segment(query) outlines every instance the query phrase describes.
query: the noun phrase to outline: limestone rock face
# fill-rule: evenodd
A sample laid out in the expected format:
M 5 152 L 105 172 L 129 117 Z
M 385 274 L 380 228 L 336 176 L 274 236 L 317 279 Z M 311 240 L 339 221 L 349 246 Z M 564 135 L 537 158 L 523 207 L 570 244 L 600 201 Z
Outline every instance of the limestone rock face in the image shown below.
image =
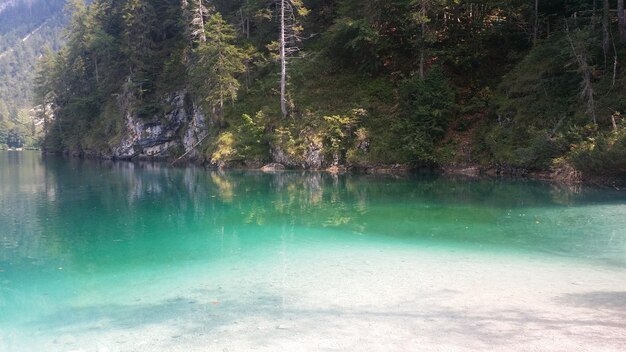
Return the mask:
M 311 140 L 307 145 L 307 147 L 304 153 L 304 158 L 305 164 L 307 169 L 313 169 L 317 170 L 322 168 L 323 162 L 323 145 L 321 141 L 315 140 Z
M 270 149 L 272 161 L 275 163 L 281 164 L 288 167 L 301 167 L 301 163 L 293 156 L 288 153 L 279 146 L 275 145 Z
M 185 90 L 164 98 L 169 111 L 164 114 L 155 116 L 151 118 L 138 117 L 136 113 L 130 111 L 126 112 L 125 132 L 122 139 L 111 148 L 112 157 L 118 159 L 151 159 L 166 158 L 187 152 L 194 148 L 199 141 L 208 133 L 209 126 L 205 117 L 200 108 L 188 99 Z M 200 156 L 196 150 L 192 150 L 187 156 L 192 161 Z

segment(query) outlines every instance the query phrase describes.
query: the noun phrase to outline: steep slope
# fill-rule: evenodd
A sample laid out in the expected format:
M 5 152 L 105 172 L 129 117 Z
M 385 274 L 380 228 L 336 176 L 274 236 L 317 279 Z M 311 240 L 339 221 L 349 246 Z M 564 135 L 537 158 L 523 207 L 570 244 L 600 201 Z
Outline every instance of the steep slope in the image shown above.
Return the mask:
M 278 162 L 287 167 L 319 169 L 401 165 L 405 168 L 453 166 L 477 172 L 524 174 L 575 169 L 590 174 L 626 175 L 625 72 L 626 38 L 610 47 L 611 33 L 624 32 L 613 11 L 601 11 L 590 0 L 574 4 L 544 0 L 538 8 L 519 0 L 470 1 L 356 0 L 294 0 L 286 1 L 244 0 L 183 1 L 175 0 L 95 0 L 88 5 L 75 0 L 66 48 L 42 60 L 38 77 L 37 100 L 53 114 L 44 143 L 46 150 L 118 158 L 155 157 L 172 159 L 187 155 L 216 166 Z M 282 12 L 285 6 L 291 7 L 286 17 Z
M 63 44 L 62 33 L 66 22 L 63 10 L 65 4 L 65 0 L 12 0 L 0 2 L 0 148 L 7 147 L 34 146 L 36 142 L 36 134 L 38 129 L 33 119 L 34 115 L 31 110 L 32 105 L 32 92 L 36 61 L 47 50 L 58 50 Z

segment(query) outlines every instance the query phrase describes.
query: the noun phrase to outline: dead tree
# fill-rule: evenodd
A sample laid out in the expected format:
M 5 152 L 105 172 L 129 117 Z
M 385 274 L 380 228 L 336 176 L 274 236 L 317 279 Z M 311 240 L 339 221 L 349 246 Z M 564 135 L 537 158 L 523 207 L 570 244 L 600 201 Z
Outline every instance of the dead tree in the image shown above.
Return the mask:
M 617 0 L 618 23 L 619 36 L 619 40 L 621 44 L 626 43 L 626 23 L 624 8 L 624 0 Z
M 591 118 L 594 125 L 597 124 L 594 92 L 592 82 L 592 75 L 591 68 L 588 63 L 584 50 L 577 50 L 570 33 L 569 27 L 566 21 L 566 34 L 571 47 L 572 53 L 578 66 L 581 77 L 581 96 L 586 102 L 587 108 L 586 112 Z
M 278 0 L 279 10 L 280 31 L 279 35 L 280 57 L 280 69 L 281 73 L 280 82 L 280 100 L 281 110 L 283 117 L 287 117 L 289 113 L 287 106 L 287 85 L 288 73 L 287 71 L 289 58 L 299 51 L 299 45 L 301 41 L 300 33 L 301 29 L 297 23 L 296 16 L 299 13 L 303 13 L 304 9 L 299 0 Z

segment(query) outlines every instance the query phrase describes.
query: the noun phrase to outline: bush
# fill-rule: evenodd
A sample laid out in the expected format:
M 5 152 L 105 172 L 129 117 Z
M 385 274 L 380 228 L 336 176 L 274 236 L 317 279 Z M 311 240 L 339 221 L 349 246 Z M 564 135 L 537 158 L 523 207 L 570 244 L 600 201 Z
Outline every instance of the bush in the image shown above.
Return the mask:
M 589 138 L 582 142 L 574 146 L 568 155 L 568 160 L 578 169 L 589 175 L 604 175 L 622 177 L 626 177 L 626 127 L 622 127 L 617 130 L 602 134 L 594 138 Z
M 217 138 L 213 144 L 209 146 L 209 156 L 212 162 L 217 163 L 239 160 L 251 160 L 264 161 L 268 159 L 269 151 L 268 144 L 264 129 L 265 121 L 265 114 L 261 111 L 256 114 L 254 119 L 247 114 L 243 114 L 239 124 L 226 131 L 222 132 Z
M 390 127 L 394 132 L 396 144 L 395 148 L 402 151 L 404 161 L 423 163 L 437 163 L 434 151 L 435 145 L 442 140 L 457 110 L 455 101 L 456 95 L 453 87 L 445 76 L 442 68 L 432 68 L 423 80 L 416 76 L 409 78 L 403 82 L 400 89 L 401 101 L 401 117 Z

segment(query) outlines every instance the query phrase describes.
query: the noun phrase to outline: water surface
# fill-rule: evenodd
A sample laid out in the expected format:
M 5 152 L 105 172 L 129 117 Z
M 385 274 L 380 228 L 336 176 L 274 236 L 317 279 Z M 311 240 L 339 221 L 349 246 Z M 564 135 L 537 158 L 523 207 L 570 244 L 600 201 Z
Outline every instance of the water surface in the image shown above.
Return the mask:
M 302 350 L 468 350 L 581 350 L 619 351 L 626 347 L 626 193 L 588 188 L 571 189 L 533 181 L 481 180 L 403 176 L 338 175 L 307 172 L 265 173 L 236 171 L 223 172 L 194 168 L 169 168 L 159 164 L 72 160 L 29 152 L 0 152 L 0 351 L 79 351 Z

